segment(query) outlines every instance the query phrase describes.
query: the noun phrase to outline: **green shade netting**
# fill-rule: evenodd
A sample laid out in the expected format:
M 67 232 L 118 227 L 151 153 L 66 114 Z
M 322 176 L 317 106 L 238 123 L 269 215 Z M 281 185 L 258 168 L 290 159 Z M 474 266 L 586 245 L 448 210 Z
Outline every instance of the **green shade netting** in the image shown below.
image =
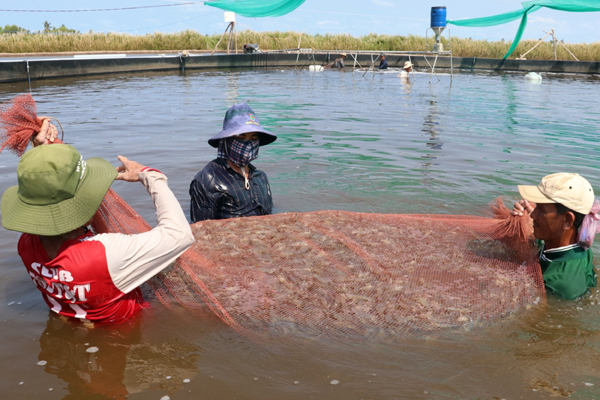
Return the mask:
M 222 9 L 226 11 L 230 11 L 245 17 L 276 17 L 284 15 L 293 11 L 307 0 L 215 0 L 213 1 L 206 1 L 205 4 L 206 5 Z
M 540 1 L 528 1 L 521 3 L 524 9 L 488 17 L 469 19 L 454 21 L 449 20 L 446 22 L 457 26 L 476 27 L 485 27 L 498 25 L 510 22 L 521 18 L 521 23 L 510 48 L 503 58 L 505 59 L 510 56 L 517 46 L 527 25 L 528 14 L 536 11 L 544 7 L 560 11 L 577 12 L 585 12 L 600 11 L 600 1 L 596 0 L 542 0 Z

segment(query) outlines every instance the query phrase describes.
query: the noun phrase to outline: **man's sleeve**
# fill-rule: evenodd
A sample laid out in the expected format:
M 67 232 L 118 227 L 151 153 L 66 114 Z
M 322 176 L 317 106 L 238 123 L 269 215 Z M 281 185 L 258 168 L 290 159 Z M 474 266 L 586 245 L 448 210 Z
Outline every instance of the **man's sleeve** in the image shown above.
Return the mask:
M 190 216 L 192 223 L 205 220 L 213 219 L 217 219 L 218 213 L 218 200 L 215 193 L 211 193 L 210 189 L 214 188 L 215 183 L 211 181 L 207 175 L 203 171 L 197 175 L 191 183 L 189 191 L 190 197 Z
M 272 213 L 273 205 L 272 195 L 269 182 L 266 174 L 264 174 L 265 181 L 266 185 L 266 195 L 268 199 L 268 207 L 269 205 L 268 213 L 270 214 Z
M 150 194 L 156 207 L 157 219 L 157 227 L 147 232 L 133 235 L 117 234 L 100 234 L 88 239 L 100 241 L 105 247 L 108 268 L 112 279 L 116 287 L 124 293 L 128 293 L 135 289 L 158 273 L 170 264 L 194 243 L 194 237 L 184 213 L 178 201 L 168 186 L 166 176 L 159 172 L 152 170 L 140 173 L 140 179 Z

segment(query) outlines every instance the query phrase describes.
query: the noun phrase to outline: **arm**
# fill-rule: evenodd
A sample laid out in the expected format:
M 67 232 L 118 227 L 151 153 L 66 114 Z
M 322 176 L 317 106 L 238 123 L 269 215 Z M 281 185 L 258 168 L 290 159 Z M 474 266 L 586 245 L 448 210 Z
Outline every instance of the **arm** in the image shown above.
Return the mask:
M 271 192 L 270 185 L 267 177 L 265 173 L 266 191 L 267 189 L 268 205 L 269 206 L 268 213 L 270 214 L 272 213 L 273 205 L 272 195 Z
M 190 216 L 192 223 L 205 220 L 217 219 L 219 215 L 221 195 L 215 191 L 215 183 L 211 177 L 214 175 L 203 170 L 197 175 L 191 183 L 189 191 L 190 197 Z
M 166 176 L 160 172 L 148 168 L 120 156 L 123 165 L 117 168 L 119 174 L 116 179 L 132 182 L 140 181 L 147 189 L 152 198 L 156 208 L 157 218 L 157 226 L 150 231 L 135 235 L 113 234 L 103 234 L 87 239 L 100 241 L 105 247 L 108 269 L 115 286 L 124 293 L 128 293 L 135 289 L 168 266 L 188 248 L 194 243 L 194 237 L 186 218 L 175 196 L 168 187 Z

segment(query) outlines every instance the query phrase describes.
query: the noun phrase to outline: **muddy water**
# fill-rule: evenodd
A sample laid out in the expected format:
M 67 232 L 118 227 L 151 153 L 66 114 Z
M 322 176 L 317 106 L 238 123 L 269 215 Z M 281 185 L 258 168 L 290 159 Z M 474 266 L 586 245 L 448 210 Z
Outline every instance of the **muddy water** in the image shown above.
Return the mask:
M 271 70 L 188 73 L 184 76 L 149 74 L 33 82 L 31 89 L 41 114 L 56 116 L 66 129 L 66 141 L 75 145 L 85 157 L 102 156 L 117 165 L 116 155 L 121 154 L 166 172 L 173 190 L 187 211 L 189 181 L 216 153 L 205 141 L 219 131 L 225 109 L 235 101 L 249 101 L 264 125 L 280 136 L 275 144 L 263 148 L 255 164 L 269 174 L 277 212 L 331 209 L 385 213 L 433 213 L 485 215 L 487 203 L 499 195 L 515 201 L 517 183 L 534 183 L 547 173 L 565 170 L 582 173 L 599 191 L 600 117 L 598 106 L 600 81 L 594 78 L 546 75 L 540 85 L 525 81 L 522 75 L 456 75 L 452 81 L 445 74 L 429 83 L 429 75 L 418 74 L 413 85 L 401 85 L 394 73 L 371 75 L 333 71 L 318 73 Z M 160 399 L 167 394 L 172 399 L 442 399 L 507 398 L 539 399 L 566 396 L 583 399 L 600 398 L 600 295 L 597 290 L 575 303 L 549 298 L 547 304 L 511 316 L 490 326 L 426 336 L 404 336 L 389 344 L 301 341 L 288 336 L 262 344 L 242 337 L 212 316 L 192 316 L 183 309 L 167 310 L 156 302 L 130 323 L 116 327 L 90 329 L 66 323 L 51 315 L 25 272 L 16 253 L 17 234 L 0 229 L 0 391 L 6 399 L 92 399 L 107 398 Z M 112 187 L 153 224 L 154 218 L 148 195 L 140 185 L 116 182 Z M 16 184 L 16 157 L 8 153 L 0 154 L 0 189 Z M 0 85 L 1 99 L 30 91 L 27 84 Z

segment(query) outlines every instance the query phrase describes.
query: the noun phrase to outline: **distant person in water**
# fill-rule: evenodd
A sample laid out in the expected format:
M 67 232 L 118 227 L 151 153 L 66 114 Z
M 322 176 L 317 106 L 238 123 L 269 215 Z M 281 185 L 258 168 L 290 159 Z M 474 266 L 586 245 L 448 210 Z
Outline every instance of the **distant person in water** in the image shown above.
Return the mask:
M 344 69 L 345 67 L 344 60 L 345 60 L 347 56 L 346 53 L 341 53 L 339 58 L 335 59 L 333 63 L 328 66 L 330 68 L 335 68 Z
M 403 67 L 403 68 L 398 75 L 398 77 L 404 80 L 409 80 L 409 73 L 412 72 L 413 68 L 413 64 L 409 61 L 406 61 Z
M 383 56 L 382 54 L 380 62 L 378 69 L 383 70 L 388 68 L 388 63 L 384 54 Z
M 254 111 L 245 102 L 231 107 L 226 112 L 221 132 L 208 140 L 209 145 L 218 149 L 216 158 L 208 164 L 195 176 L 190 185 L 189 193 L 191 197 L 190 216 L 192 222 L 213 219 L 221 219 L 272 214 L 273 203 L 271 191 L 266 174 L 253 166 L 250 162 L 258 157 L 259 147 L 274 142 L 277 137 L 262 127 Z
M 534 235 L 538 242 L 540 264 L 546 289 L 568 300 L 576 299 L 586 293 L 590 287 L 596 287 L 596 275 L 594 270 L 591 246 L 596 232 L 597 221 L 600 220 L 600 203 L 594 197 L 593 188 L 585 178 L 573 173 L 556 173 L 544 177 L 538 186 L 517 186 L 523 200 L 515 203 L 512 215 L 529 214 L 533 220 Z

